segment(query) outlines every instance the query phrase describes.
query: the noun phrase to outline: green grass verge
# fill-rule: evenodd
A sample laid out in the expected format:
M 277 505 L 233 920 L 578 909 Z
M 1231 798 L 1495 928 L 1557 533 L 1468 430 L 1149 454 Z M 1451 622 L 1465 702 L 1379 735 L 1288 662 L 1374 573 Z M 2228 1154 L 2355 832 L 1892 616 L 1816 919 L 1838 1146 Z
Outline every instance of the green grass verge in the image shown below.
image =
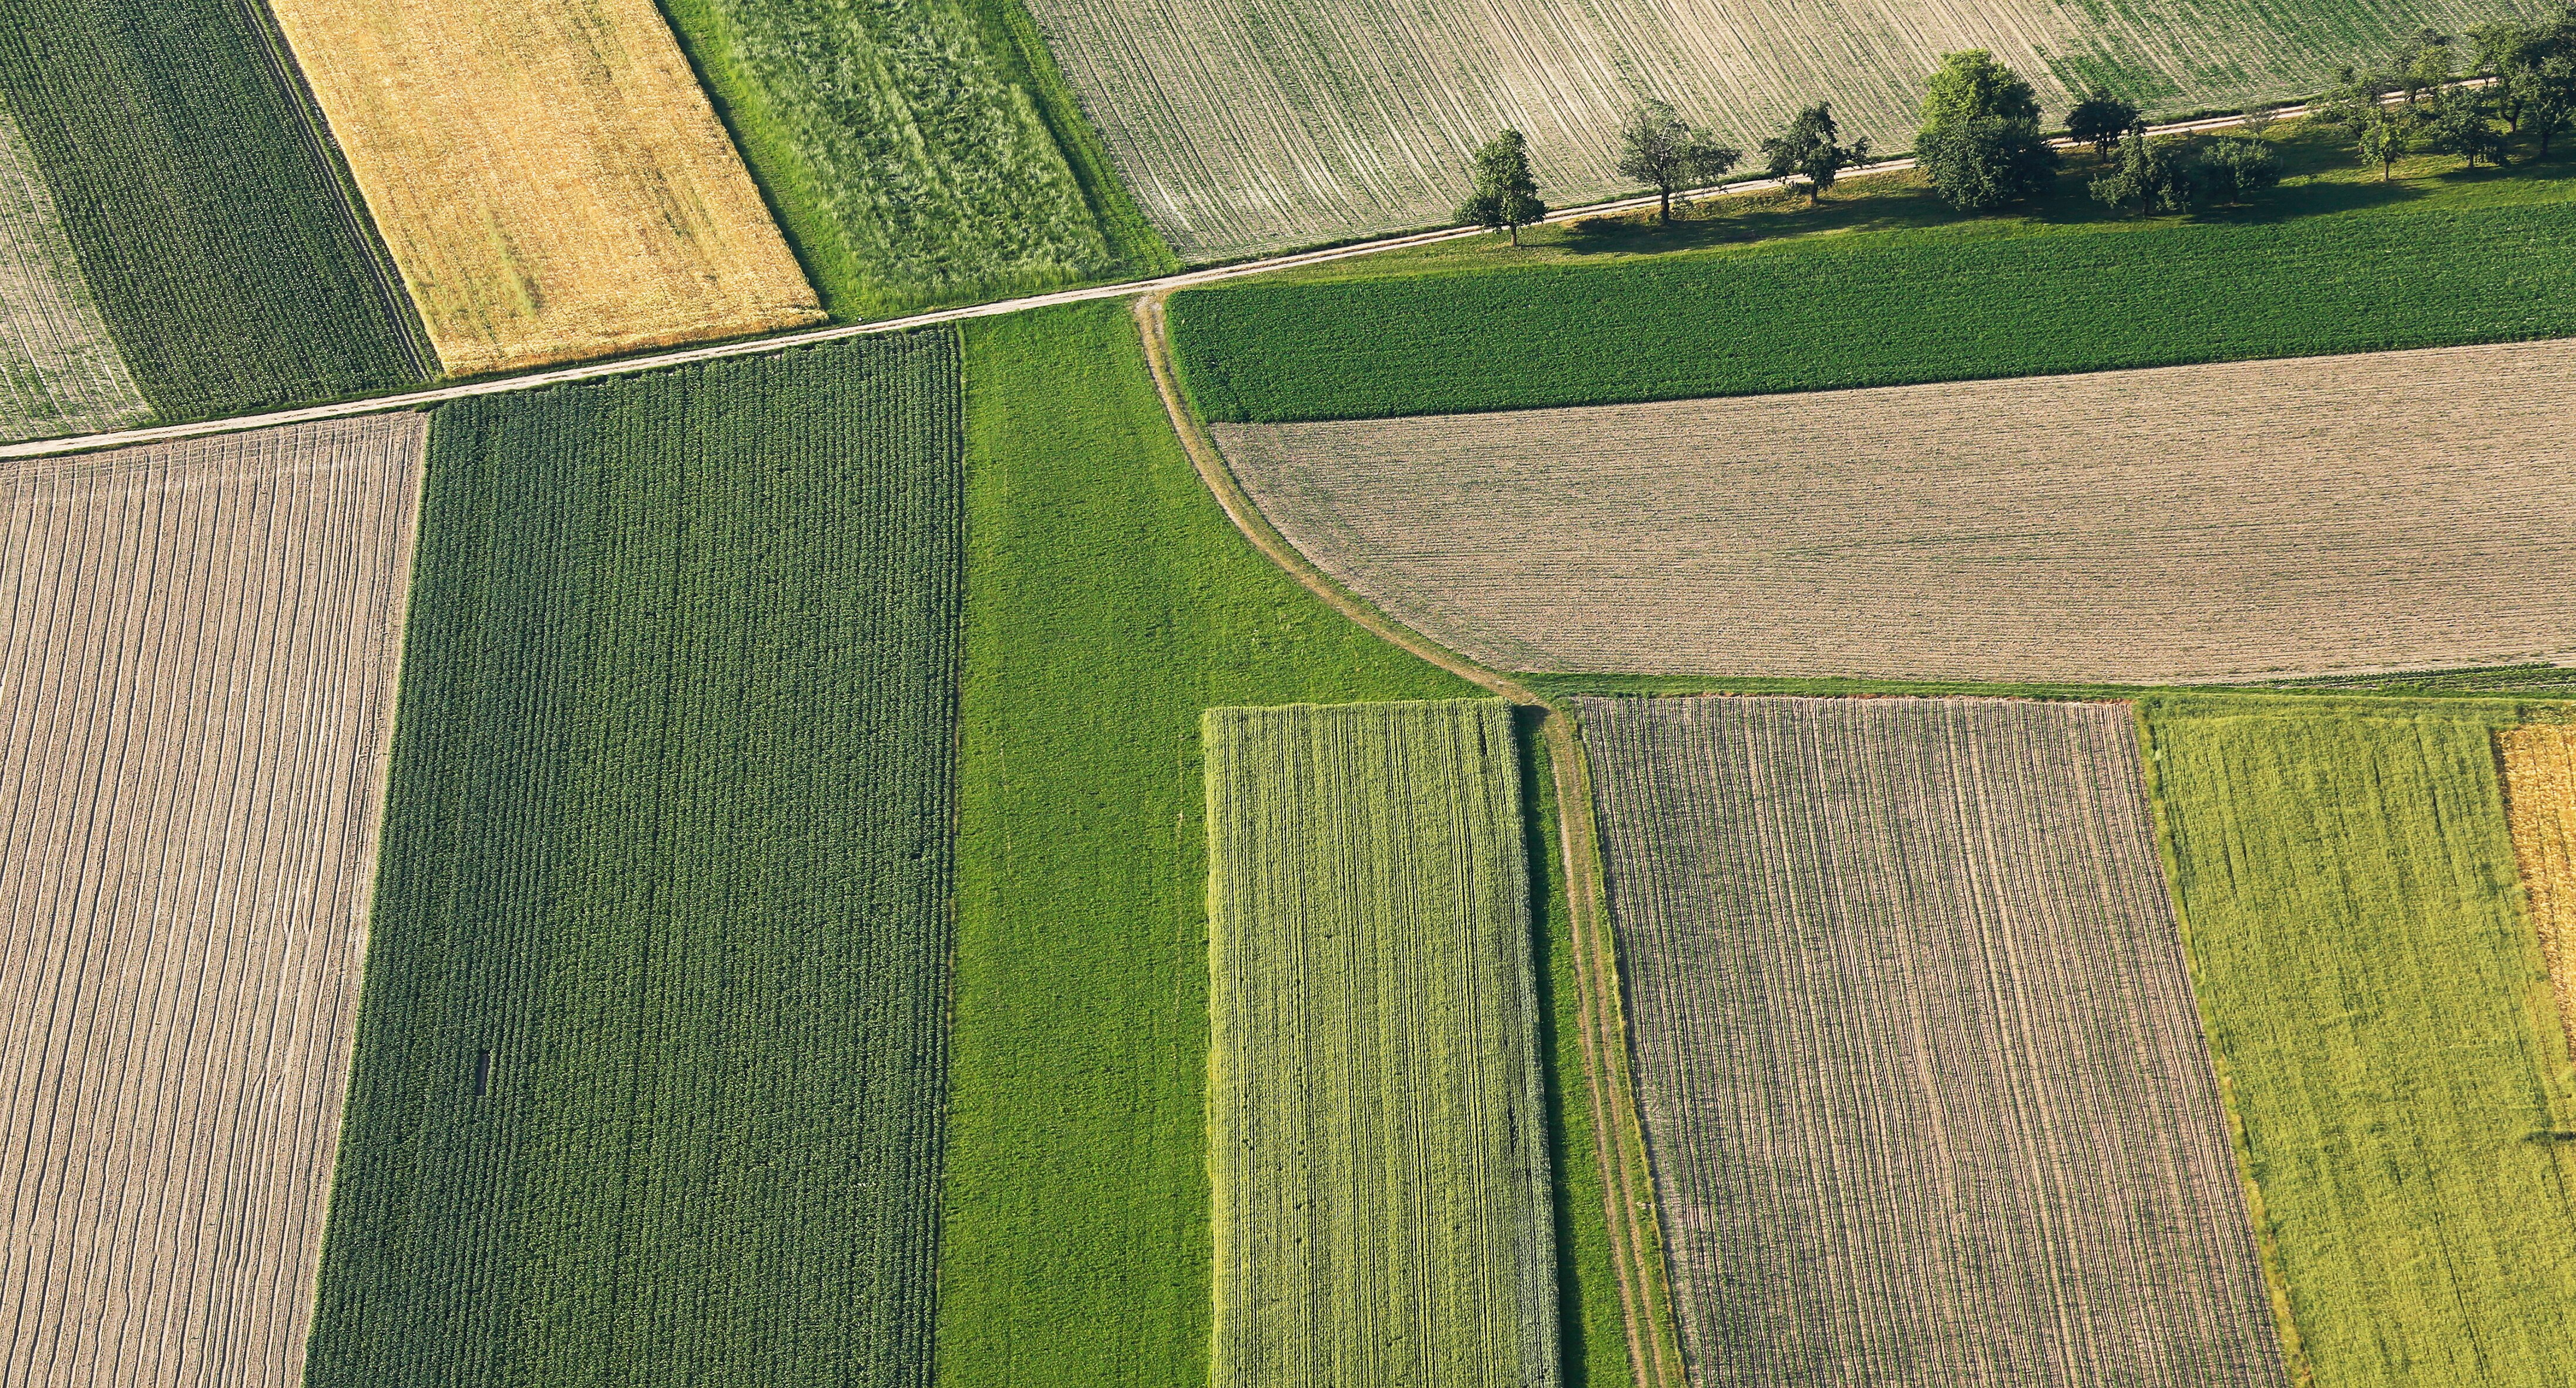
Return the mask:
M 413 314 L 293 70 L 266 25 L 264 8 L 227 0 L 26 0 L 0 28 L 0 84 L 52 188 L 65 228 L 138 388 L 164 422 L 197 419 L 363 394 L 421 382 L 429 359 Z
M 2517 879 L 2490 738 L 2525 712 L 2514 704 L 2331 702 L 2218 697 L 2157 699 L 2146 704 L 2153 768 L 2177 900 L 2216 1056 L 2241 1124 L 2241 1154 L 2260 1193 L 2267 1255 L 2284 1283 L 2296 1337 L 2318 1385 L 2557 1385 L 2576 1375 L 2576 1344 L 2565 1335 L 2567 1307 L 2576 1303 L 2576 1147 L 2550 1136 L 2576 1126 L 2576 1081 Z
M 1730 199 L 1669 231 L 1630 218 L 1552 229 L 1522 258 L 1480 239 L 1175 294 L 1170 309 L 1181 368 L 1195 404 L 1215 421 L 1272 421 L 1371 417 L 1796 391 L 2549 337 L 2576 333 L 2576 183 L 2552 165 L 2458 174 L 2418 160 L 2393 184 L 2363 176 L 2339 145 L 2296 125 L 2275 136 L 2294 178 L 2260 204 L 2191 217 L 2139 219 L 2112 214 L 2085 195 L 2090 155 L 2074 158 L 2055 195 L 2013 217 L 1961 218 L 1910 178 L 1865 179 L 1815 213 L 1780 197 Z
M 1124 192 L 1016 0 L 838 0 L 818 6 L 782 0 L 663 0 L 661 4 L 830 313 L 846 321 L 1165 269 L 1172 259 Z
M 956 343 L 939 331 L 448 405 L 434 419 L 404 682 L 365 987 L 306 1382 L 314 1388 L 513 1383 L 576 1385 L 924 1383 L 929 1374 L 962 552 Z
M 1526 816 L 1509 704 L 1483 699 L 1209 709 L 1203 721 L 1210 869 L 1210 1160 L 1215 1207 L 1214 1384 L 1260 1388 L 1283 1383 L 1507 1383 L 1544 1388 L 1558 1381 L 1557 1286 L 1526 857 Z
M 953 1051 L 941 1270 L 940 1381 L 951 1388 L 1200 1384 L 1208 1382 L 1212 1256 L 1204 1078 L 1208 1046 L 1205 810 L 1197 732 L 1207 706 L 1457 697 L 1480 692 L 1352 625 L 1264 559 L 1236 533 L 1192 470 L 1154 393 L 1130 313 L 1114 302 L 1021 314 L 967 324 L 968 594 L 959 809 Z M 1568 1131 L 1566 1170 L 1590 1170 L 1583 1135 Z M 1565 975 L 1562 927 L 1551 923 L 1551 974 Z M 1588 1325 L 1593 1291 L 1612 1296 L 1606 1271 L 1583 1285 Z M 1606 1269 L 1606 1241 L 1575 1255 Z

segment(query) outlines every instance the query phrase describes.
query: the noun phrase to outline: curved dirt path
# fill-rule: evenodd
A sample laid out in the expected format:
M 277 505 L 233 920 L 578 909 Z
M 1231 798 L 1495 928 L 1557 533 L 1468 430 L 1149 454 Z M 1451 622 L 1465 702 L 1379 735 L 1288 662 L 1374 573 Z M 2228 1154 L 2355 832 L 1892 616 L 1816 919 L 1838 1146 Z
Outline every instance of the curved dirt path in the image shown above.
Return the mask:
M 1516 705 L 1547 710 L 1541 726 L 1554 778 L 1578 985 L 1578 1021 L 1612 1254 L 1636 1388 L 1687 1388 L 1674 1325 L 1642 1135 L 1635 1108 L 1615 948 L 1605 908 L 1590 772 L 1570 716 L 1513 679 L 1439 646 L 1343 590 L 1275 530 L 1243 491 L 1193 411 L 1182 401 L 1172 366 L 1162 290 L 1138 297 L 1134 310 L 1156 389 L 1193 465 L 1234 525 L 1259 552 L 1336 610 L 1382 639 Z

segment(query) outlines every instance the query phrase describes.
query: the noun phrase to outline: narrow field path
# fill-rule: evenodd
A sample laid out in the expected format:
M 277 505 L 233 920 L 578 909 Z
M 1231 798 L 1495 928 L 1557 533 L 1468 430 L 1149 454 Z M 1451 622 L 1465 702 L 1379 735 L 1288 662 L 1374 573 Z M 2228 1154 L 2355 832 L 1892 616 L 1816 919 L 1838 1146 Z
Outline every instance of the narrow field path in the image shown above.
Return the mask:
M 1163 291 L 1139 297 L 1134 308 L 1157 392 L 1194 467 L 1234 525 L 1259 552 L 1332 607 L 1382 639 L 1514 704 L 1546 710 L 1542 725 L 1556 790 L 1578 984 L 1578 1021 L 1607 1218 L 1628 1352 L 1637 1388 L 1685 1388 L 1643 1142 L 1634 1101 L 1616 955 L 1604 904 L 1599 849 L 1588 766 L 1571 718 L 1518 682 L 1428 640 L 1341 588 L 1273 528 L 1236 481 L 1208 434 L 1180 395 L 1173 367 Z
M 0 445 L 0 458 L 55 455 L 430 406 L 450 401 L 638 373 L 727 358 L 767 354 L 863 336 L 880 335 L 1051 306 L 1142 296 L 1160 297 L 1184 288 L 1492 234 L 1474 227 L 1449 227 L 1181 272 L 1149 280 L 1082 287 L 859 324 L 840 325 L 458 383 L 398 394 L 222 419 Z M 1544 220 L 1550 225 L 1656 207 L 1657 195 L 1644 195 L 1556 210 Z M 1681 203 L 1781 188 L 1785 181 L 1759 177 L 1675 193 Z M 2193 133 L 2242 124 L 2242 116 L 2223 116 L 2150 127 L 2154 135 Z M 1911 157 L 1884 160 L 1845 171 L 1844 180 L 1908 171 L 1916 165 Z M 2274 118 L 2295 119 L 2310 109 L 2303 105 L 2275 108 Z M 2055 146 L 2074 149 L 2076 142 L 2060 139 Z

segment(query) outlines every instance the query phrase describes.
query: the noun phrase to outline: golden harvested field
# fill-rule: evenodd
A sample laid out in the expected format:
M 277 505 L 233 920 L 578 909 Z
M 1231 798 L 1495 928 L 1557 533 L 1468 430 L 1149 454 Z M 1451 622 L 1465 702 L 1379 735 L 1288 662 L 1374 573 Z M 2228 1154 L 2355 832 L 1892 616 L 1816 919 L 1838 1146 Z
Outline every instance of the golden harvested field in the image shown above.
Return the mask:
M 1400 619 L 1485 663 L 1525 671 L 2147 683 L 2576 659 L 2575 343 L 2561 341 L 1746 398 L 1375 421 L 1214 427 L 1225 453 L 1270 520 L 1323 568 Z
M 456 0 L 277 0 L 274 10 L 329 120 L 449 374 L 460 376 L 590 358 L 813 323 L 824 315 L 652 0 Z
M 191 1384 L 286 1388 L 299 1382 L 355 1018 L 426 418 L 398 414 L 0 468 L 0 1049 L 0 1382 L 17 1387 Z
M 0 441 L 117 429 L 149 418 L 150 411 L 104 321 L 61 222 L 55 200 L 14 118 L 0 105 Z
M 1506 124 L 1525 132 L 1545 196 L 1566 205 L 1633 190 L 1613 170 L 1619 118 L 1642 96 L 1662 97 L 1748 151 L 1802 104 L 1830 99 L 1844 128 L 1893 153 L 1911 147 L 1924 81 L 1946 50 L 1986 47 L 2033 82 L 2047 111 L 2062 119 L 2073 89 L 2098 78 L 2167 113 L 2321 91 L 2339 63 L 2379 60 L 2422 24 L 2456 34 L 2472 23 L 2542 9 L 2523 0 L 1847 0 L 1598 0 L 1417 0 L 1399 6 L 1363 0 L 1030 0 L 1029 7 L 1138 202 L 1184 261 L 1220 260 L 1387 230 L 1445 223 L 1464 192 L 1468 153 Z
M 2510 825 L 2523 886 L 2541 939 L 2560 1013 L 2572 1039 L 2576 1037 L 2576 727 L 2536 725 L 2504 731 L 2498 735 Z

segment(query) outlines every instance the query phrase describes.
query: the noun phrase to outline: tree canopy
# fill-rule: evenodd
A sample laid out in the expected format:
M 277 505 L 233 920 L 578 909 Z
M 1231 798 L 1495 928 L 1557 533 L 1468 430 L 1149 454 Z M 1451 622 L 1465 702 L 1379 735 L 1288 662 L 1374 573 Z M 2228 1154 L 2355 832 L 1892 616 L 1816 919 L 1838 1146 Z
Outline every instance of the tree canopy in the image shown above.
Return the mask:
M 1684 122 L 1669 103 L 1652 99 L 1634 108 L 1622 124 L 1618 172 L 1658 191 L 1660 221 L 1670 222 L 1672 193 L 1683 188 L 1714 183 L 1741 161 L 1741 151 L 1724 144 L 1709 132 Z
M 2067 120 L 2068 135 L 2077 142 L 2092 145 L 2098 158 L 2107 162 L 2113 150 L 2127 134 L 2141 125 L 2142 112 L 2138 104 L 2113 95 L 2097 85 L 2070 109 Z
M 1518 228 L 1544 219 L 1548 207 L 1540 198 L 1529 162 L 1526 140 L 1518 130 L 1506 128 L 1474 153 L 1472 170 L 1473 190 L 1458 212 L 1459 221 L 1493 230 L 1508 230 L 1513 245 L 1518 246 Z
M 2030 84 L 1980 49 L 1944 55 L 1942 67 L 1931 77 L 1916 152 L 1919 165 L 1942 198 L 1964 211 L 1990 210 L 2036 195 L 2047 187 L 2057 167 L 2057 155 L 2040 131 L 2040 108 Z
M 1847 147 L 1838 143 L 1838 128 L 1826 102 L 1820 102 L 1796 112 L 1777 135 L 1762 141 L 1760 147 L 1770 177 L 1786 182 L 1794 178 L 1805 178 L 1812 206 L 1831 188 L 1842 169 L 1866 161 L 1869 141 L 1862 137 Z

